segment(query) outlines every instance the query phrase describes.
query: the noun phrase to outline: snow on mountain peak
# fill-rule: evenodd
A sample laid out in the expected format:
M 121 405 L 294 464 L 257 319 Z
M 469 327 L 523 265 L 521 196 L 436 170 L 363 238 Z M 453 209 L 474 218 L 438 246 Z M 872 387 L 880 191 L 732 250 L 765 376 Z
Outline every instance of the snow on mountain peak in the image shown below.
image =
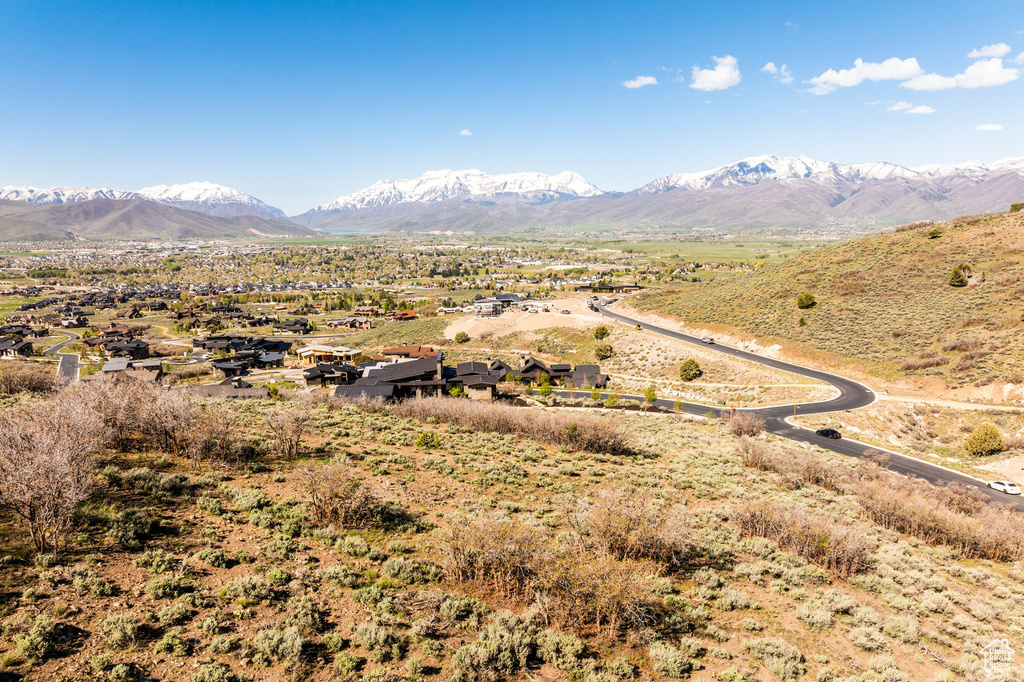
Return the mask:
M 340 197 L 312 210 L 319 213 L 351 210 L 404 203 L 431 203 L 480 196 L 513 194 L 545 201 L 557 198 L 577 198 L 597 196 L 603 192 L 576 173 L 567 171 L 552 176 L 536 172 L 524 172 L 492 175 L 476 169 L 459 170 L 429 170 L 417 179 L 380 180 L 362 191 Z
M 847 182 L 857 182 L 895 177 L 913 177 L 917 175 L 917 171 L 886 162 L 855 164 L 840 164 L 814 159 L 806 156 L 782 157 L 771 155 L 762 155 L 742 159 L 732 164 L 694 173 L 682 173 L 662 177 L 636 190 L 641 195 L 656 193 L 674 189 L 698 190 L 736 185 L 752 185 L 770 181 L 780 181 L 796 179 L 809 179 L 829 185 Z

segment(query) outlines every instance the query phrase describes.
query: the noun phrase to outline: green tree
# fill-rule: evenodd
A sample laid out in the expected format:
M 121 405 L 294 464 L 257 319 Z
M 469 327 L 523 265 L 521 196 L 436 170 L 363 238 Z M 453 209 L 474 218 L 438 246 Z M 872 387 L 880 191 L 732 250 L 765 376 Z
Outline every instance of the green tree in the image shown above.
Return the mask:
M 942 228 L 934 227 L 928 231 L 927 236 L 928 239 L 934 239 L 938 238 L 942 236 L 943 232 Z
M 547 398 L 551 396 L 553 392 L 553 389 L 550 383 L 542 383 L 538 391 L 542 397 Z
M 611 344 L 598 344 L 594 350 L 595 357 L 599 360 L 605 360 L 613 356 L 613 350 Z
M 464 331 L 459 331 L 455 336 L 455 342 L 459 344 L 463 344 L 470 341 L 470 336 Z
M 1001 435 L 998 429 L 992 423 L 984 423 L 973 431 L 965 440 L 964 444 L 964 448 L 967 453 L 973 456 L 983 456 L 997 453 L 1003 451 L 1005 446 Z
M 681 380 L 687 382 L 692 381 L 702 376 L 703 372 L 696 360 L 692 358 L 689 358 L 680 365 L 679 375 Z
M 590 396 L 592 400 L 597 401 L 601 401 L 601 392 L 599 388 L 593 387 L 590 391 Z
M 608 407 L 614 407 L 618 404 L 619 400 L 619 396 L 616 392 L 611 392 L 607 397 L 604 404 Z
M 804 293 L 798 296 L 796 301 L 799 309 L 808 309 L 814 307 L 816 303 L 815 297 L 810 292 Z
M 644 394 L 644 398 L 647 403 L 653 404 L 657 399 L 657 395 L 656 390 L 654 385 L 650 385 L 646 390 Z
M 610 332 L 607 326 L 601 325 L 594 330 L 594 338 L 597 340 L 602 340 L 609 336 Z
M 965 267 L 967 268 L 966 272 L 969 272 L 969 267 L 964 264 L 960 264 L 955 267 L 952 272 L 949 279 L 949 285 L 953 287 L 965 287 L 969 283 L 965 272 Z

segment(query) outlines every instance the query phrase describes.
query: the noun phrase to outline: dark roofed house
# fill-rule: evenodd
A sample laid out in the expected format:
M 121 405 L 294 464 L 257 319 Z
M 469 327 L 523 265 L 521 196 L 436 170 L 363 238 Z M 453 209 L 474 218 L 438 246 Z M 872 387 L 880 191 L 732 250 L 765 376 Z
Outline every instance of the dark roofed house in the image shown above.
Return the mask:
M 393 384 L 370 384 L 368 385 L 346 385 L 338 386 L 334 392 L 334 397 L 345 398 L 366 398 L 371 399 L 375 398 L 390 399 L 395 397 L 397 387 Z
M 474 361 L 459 363 L 456 367 L 456 374 L 459 376 L 471 374 L 487 375 L 490 374 L 490 368 L 488 364 L 484 362 Z
M 240 376 L 248 371 L 250 364 L 247 360 L 233 361 L 212 362 L 211 367 L 224 373 L 225 377 L 235 377 Z
M 265 386 L 253 386 L 243 380 L 229 378 L 219 384 L 183 387 L 176 390 L 183 390 L 194 397 L 216 399 L 269 399 L 269 389 Z

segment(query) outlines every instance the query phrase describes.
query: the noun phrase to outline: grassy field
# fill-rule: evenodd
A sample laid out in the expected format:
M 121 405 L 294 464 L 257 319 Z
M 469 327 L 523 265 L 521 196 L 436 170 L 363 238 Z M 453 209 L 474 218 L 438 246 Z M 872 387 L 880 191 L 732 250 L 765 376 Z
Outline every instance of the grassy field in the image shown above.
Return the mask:
M 955 221 L 941 226 L 942 236 L 929 239 L 927 228 L 871 236 L 823 248 L 737 276 L 656 291 L 636 296 L 635 307 L 677 317 L 690 326 L 713 325 L 740 330 L 767 342 L 782 340 L 797 348 L 813 349 L 859 364 L 879 378 L 895 381 L 907 378 L 939 390 L 978 388 L 995 384 L 1024 384 L 1024 339 L 1019 332 L 1024 311 L 1021 296 L 1024 273 L 1020 244 L 1024 242 L 1024 218 L 1019 214 L 1004 214 L 986 218 Z M 955 264 L 968 263 L 975 277 L 969 287 L 956 288 L 947 284 Z M 817 304 L 808 309 L 797 308 L 796 298 L 802 293 L 812 293 Z
M 236 423 L 235 439 L 249 443 L 249 459 L 235 465 L 199 466 L 143 442 L 103 453 L 95 493 L 79 512 L 72 549 L 62 557 L 34 557 L 13 518 L 0 515 L 0 552 L 14 556 L 16 569 L 0 573 L 3 594 L 0 664 L 5 675 L 50 680 L 73 669 L 96 678 L 158 677 L 191 680 L 361 679 L 366 681 L 568 679 L 615 682 L 623 679 L 933 681 L 982 678 L 981 650 L 997 637 L 1018 641 L 1024 633 L 1024 565 L 996 560 L 877 525 L 866 500 L 880 471 L 822 451 L 806 452 L 778 441 L 740 441 L 718 419 L 708 423 L 657 416 L 585 416 L 526 407 L 472 422 L 470 409 L 424 406 L 416 412 L 294 402 L 211 405 L 206 409 Z M 774 508 L 823 528 L 827 544 L 802 545 L 789 535 L 762 537 L 746 523 L 755 515 Z M 266 421 L 279 413 L 309 416 L 297 457 L 281 457 Z M 578 431 L 549 425 L 549 419 L 578 420 L 580 434 L 601 430 L 614 439 L 589 450 L 558 439 Z M 483 556 L 472 548 L 489 549 L 516 571 L 500 581 L 492 572 L 466 570 Z M 342 516 L 323 515 L 325 499 L 345 504 L 343 491 L 358 492 L 359 503 Z M 510 428 L 498 434 L 466 425 L 501 421 Z M 834 542 L 854 563 L 819 551 Z M 636 525 L 618 543 L 626 518 Z M 536 600 L 530 580 L 546 586 Z

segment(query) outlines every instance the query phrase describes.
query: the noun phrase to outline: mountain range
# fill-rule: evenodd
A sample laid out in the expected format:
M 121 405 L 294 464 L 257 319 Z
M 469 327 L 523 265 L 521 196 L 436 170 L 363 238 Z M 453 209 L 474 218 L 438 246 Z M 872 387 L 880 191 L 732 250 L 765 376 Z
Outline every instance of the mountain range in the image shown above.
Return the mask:
M 708 228 L 736 230 L 889 224 L 1005 210 L 1011 202 L 1024 200 L 1024 158 L 925 166 L 910 168 L 886 162 L 841 164 L 805 157 L 764 156 L 750 157 L 715 169 L 664 176 L 628 192 L 605 192 L 574 172 L 489 174 L 478 170 L 433 170 L 416 179 L 383 180 L 287 219 L 281 210 L 238 190 L 207 182 L 153 186 L 134 191 L 64 187 L 0 187 L 0 237 L 26 232 L 39 235 L 41 225 L 82 235 L 200 236 L 209 229 L 212 236 L 256 234 L 311 234 L 305 229 L 416 233 L 439 231 L 497 233 L 595 227 Z M 101 202 L 102 230 L 92 222 L 73 230 L 85 213 L 62 209 L 43 214 L 17 211 L 17 205 L 44 208 Z M 229 221 L 221 223 L 143 208 L 148 203 Z M 118 202 L 126 202 L 139 217 L 115 219 Z M 37 226 L 16 225 L 10 220 L 27 221 Z

